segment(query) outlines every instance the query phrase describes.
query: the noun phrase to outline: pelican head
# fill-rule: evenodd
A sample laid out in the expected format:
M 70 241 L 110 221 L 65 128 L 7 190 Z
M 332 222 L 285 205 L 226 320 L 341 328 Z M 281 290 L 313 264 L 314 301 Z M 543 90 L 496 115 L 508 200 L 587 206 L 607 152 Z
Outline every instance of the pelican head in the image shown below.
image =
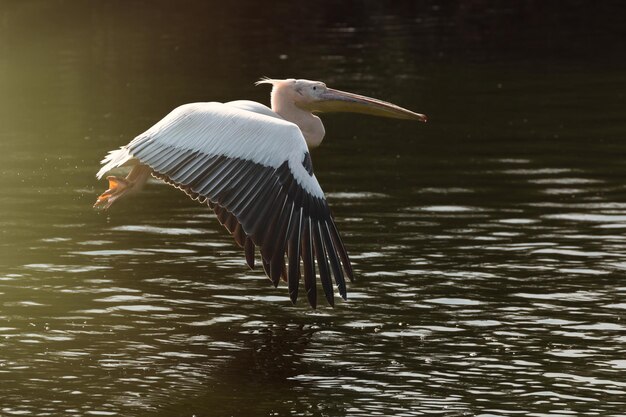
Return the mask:
M 289 79 L 281 80 L 265 78 L 255 84 L 269 84 L 273 86 L 271 96 L 272 110 L 284 119 L 297 125 L 300 129 L 309 148 L 314 148 L 320 145 L 325 135 L 325 131 L 322 121 L 312 113 L 332 112 L 348 112 L 366 114 L 391 118 L 416 120 L 426 122 L 428 117 L 381 100 L 328 88 L 323 82 L 300 79 Z
M 365 114 L 390 118 L 417 120 L 423 122 L 427 121 L 427 115 L 417 113 L 385 101 L 360 95 L 329 88 L 324 82 L 301 79 L 292 79 L 280 80 L 265 78 L 255 84 L 273 84 L 272 103 L 286 99 L 300 109 L 314 113 L 337 112 L 347 112 Z

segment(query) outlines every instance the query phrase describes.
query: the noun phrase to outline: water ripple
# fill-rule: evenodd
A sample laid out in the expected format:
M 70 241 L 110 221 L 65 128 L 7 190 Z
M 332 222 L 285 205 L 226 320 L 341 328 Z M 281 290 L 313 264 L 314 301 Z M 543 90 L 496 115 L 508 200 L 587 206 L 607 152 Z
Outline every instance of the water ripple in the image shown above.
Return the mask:
M 120 226 L 113 227 L 109 230 L 118 231 L 123 231 L 138 232 L 161 235 L 192 235 L 209 234 L 211 231 L 204 229 L 188 228 L 161 227 L 146 225 L 124 225 Z

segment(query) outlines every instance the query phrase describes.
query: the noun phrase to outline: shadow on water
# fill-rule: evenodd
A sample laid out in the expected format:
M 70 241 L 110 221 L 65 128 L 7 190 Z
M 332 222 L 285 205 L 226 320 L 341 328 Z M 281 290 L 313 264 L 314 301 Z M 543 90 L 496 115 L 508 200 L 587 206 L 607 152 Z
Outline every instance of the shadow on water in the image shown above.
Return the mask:
M 212 371 L 210 381 L 187 398 L 180 400 L 169 401 L 161 411 L 170 412 L 185 409 L 196 415 L 246 415 L 250 414 L 281 415 L 296 413 L 300 415 L 312 415 L 331 408 L 333 412 L 344 413 L 343 407 L 335 404 L 319 404 L 315 401 L 298 401 L 298 392 L 307 389 L 294 377 L 309 373 L 309 368 L 301 358 L 317 329 L 299 325 L 272 324 L 267 326 L 256 328 L 253 324 L 234 338 L 230 338 L 233 348 Z M 236 402 L 224 401 L 224 398 L 236 398 L 240 400 Z M 275 397 L 283 397 L 284 401 L 276 402 Z
M 624 154 L 624 31 L 622 2 L 523 3 L 505 6 L 484 2 L 352 2 L 246 8 L 232 2 L 213 9 L 210 3 L 142 3 L 31 1 L 0 5 L 0 312 L 0 415 L 135 415 L 354 415 L 620 415 L 626 407 L 624 297 L 626 202 Z M 178 104 L 191 101 L 248 98 L 268 103 L 268 91 L 251 85 L 261 75 L 321 78 L 332 86 L 386 99 L 430 115 L 428 126 L 349 115 L 327 115 L 325 145 L 313 152 L 314 166 L 354 262 L 357 280 L 349 286 L 349 301 L 309 312 L 302 300 L 292 308 L 283 285 L 276 290 L 260 271 L 247 271 L 241 252 L 208 212 L 169 187 L 151 183 L 143 194 L 103 215 L 89 209 L 103 185 L 92 177 L 103 154 L 141 132 Z

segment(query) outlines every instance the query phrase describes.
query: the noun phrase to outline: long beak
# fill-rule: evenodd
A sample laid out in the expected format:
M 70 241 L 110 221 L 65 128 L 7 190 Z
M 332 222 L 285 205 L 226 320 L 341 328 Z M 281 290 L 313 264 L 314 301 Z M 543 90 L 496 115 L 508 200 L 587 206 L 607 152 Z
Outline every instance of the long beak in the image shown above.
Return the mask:
M 318 100 L 312 103 L 307 103 L 306 107 L 313 112 L 347 112 L 358 113 L 391 118 L 415 120 L 423 122 L 427 122 L 427 115 L 416 113 L 391 103 L 376 99 L 351 93 L 328 88 L 325 92 L 320 95 Z

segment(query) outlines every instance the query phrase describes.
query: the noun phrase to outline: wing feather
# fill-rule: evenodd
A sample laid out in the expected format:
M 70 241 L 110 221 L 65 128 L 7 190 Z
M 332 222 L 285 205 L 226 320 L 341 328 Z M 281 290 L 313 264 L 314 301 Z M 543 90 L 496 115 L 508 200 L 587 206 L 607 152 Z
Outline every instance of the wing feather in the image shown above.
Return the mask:
M 342 269 L 340 265 L 339 259 L 336 248 L 334 247 L 326 221 L 321 221 L 319 225 L 322 234 L 323 242 L 330 264 L 332 273 L 335 279 L 335 282 L 342 298 L 346 299 L 347 297 L 345 280 Z
M 311 219 L 307 218 L 304 223 L 302 245 L 304 280 L 306 294 L 310 305 L 314 308 L 316 308 L 317 302 L 317 294 L 315 282 L 315 270 L 313 250 L 313 245 L 311 237 Z
M 319 227 L 319 223 L 316 221 L 312 223 L 312 229 L 313 245 L 318 267 L 320 279 L 324 293 L 329 304 L 332 306 L 334 305 L 334 300 L 331 280 L 329 271 L 328 262 L 323 244 L 321 238 L 321 232 Z
M 201 155 L 192 161 L 185 167 L 177 173 L 178 178 L 178 182 L 185 184 L 193 184 L 202 173 L 204 173 L 211 160 L 215 158 L 214 156 L 206 155 Z M 171 170 L 171 167 L 167 167 L 162 169 L 162 171 L 167 171 Z
M 254 269 L 255 265 L 255 246 L 251 238 L 250 237 L 246 237 L 244 248 L 245 255 L 248 266 L 252 269 Z
M 154 170 L 161 172 L 171 172 L 185 166 L 184 164 L 189 158 L 194 156 L 187 151 L 174 148 L 169 148 L 162 146 L 158 146 L 157 151 L 153 154 L 149 154 L 143 157 L 143 155 L 139 158 L 151 161 L 151 165 Z M 146 151 L 151 151 L 151 149 L 146 149 Z M 136 155 L 140 155 L 140 153 L 136 153 Z
M 302 222 L 302 206 L 295 212 L 291 230 L 289 232 L 288 255 L 289 262 L 288 279 L 288 288 L 291 301 L 295 304 L 298 296 L 298 290 L 300 278 L 300 261 L 301 237 L 303 225 Z
M 284 120 L 262 105 L 240 104 L 198 103 L 181 106 L 127 145 L 108 154 L 98 175 L 135 160 L 150 167 L 154 176 L 185 191 L 191 198 L 207 203 L 215 212 L 219 221 L 234 237 L 237 244 L 244 249 L 246 262 L 251 269 L 255 267 L 255 246 L 259 246 L 262 266 L 269 278 L 277 286 L 281 277 L 287 281 L 290 299 L 296 303 L 302 266 L 305 290 L 309 304 L 315 309 L 317 302 L 315 279 L 317 262 L 319 277 L 325 296 L 330 305 L 334 305 L 332 274 L 340 295 L 346 299 L 345 275 L 352 279 L 352 268 L 322 190 L 313 173 L 312 164 L 306 143 L 298 126 Z

